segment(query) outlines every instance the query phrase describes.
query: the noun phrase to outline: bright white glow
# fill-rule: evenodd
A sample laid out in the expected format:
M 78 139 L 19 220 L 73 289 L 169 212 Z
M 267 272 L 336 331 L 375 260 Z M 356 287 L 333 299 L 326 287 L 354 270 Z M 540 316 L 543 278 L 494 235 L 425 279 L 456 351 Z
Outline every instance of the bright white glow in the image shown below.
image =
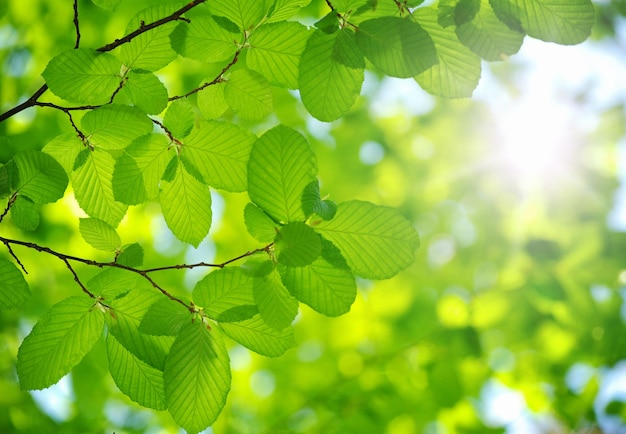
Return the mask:
M 30 391 L 30 393 L 36 403 L 49 417 L 58 422 L 68 421 L 72 413 L 72 403 L 74 400 L 70 378 L 67 374 L 57 383 L 45 389 Z
M 481 402 L 482 417 L 484 421 L 488 426 L 499 427 L 507 426 L 524 417 L 526 406 L 525 400 L 522 394 L 515 390 L 508 388 L 498 381 L 492 379 L 487 382 L 481 391 Z

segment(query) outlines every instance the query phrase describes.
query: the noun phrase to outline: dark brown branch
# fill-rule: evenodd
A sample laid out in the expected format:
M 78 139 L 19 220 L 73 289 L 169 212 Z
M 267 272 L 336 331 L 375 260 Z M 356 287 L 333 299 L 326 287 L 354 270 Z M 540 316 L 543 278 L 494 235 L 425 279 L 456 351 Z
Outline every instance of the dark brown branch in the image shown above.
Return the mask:
M 10 198 L 5 209 L 1 215 L 0 216 L 0 223 L 8 213 L 10 209 L 15 202 L 17 198 L 17 194 L 15 192 Z
M 182 144 L 173 134 L 163 123 L 155 119 L 150 118 L 154 124 L 158 126 L 163 130 L 170 140 L 172 142 L 177 144 L 178 145 L 182 145 Z
M 29 274 L 28 273 L 24 266 L 19 259 L 15 254 L 11 247 L 11 245 L 7 243 L 5 243 L 6 246 L 10 254 L 15 260 L 21 268 L 24 273 L 27 274 Z
M 72 266 L 69 262 L 67 258 L 61 258 L 73 275 L 74 279 L 84 292 L 93 299 L 97 298 L 90 292 L 84 285 L 77 274 Z
M 80 40 L 81 36 L 79 27 L 78 10 L 78 0 L 74 0 L 73 4 L 73 8 L 74 14 L 73 21 L 75 29 L 76 35 L 76 40 L 74 48 L 76 49 L 79 48 Z

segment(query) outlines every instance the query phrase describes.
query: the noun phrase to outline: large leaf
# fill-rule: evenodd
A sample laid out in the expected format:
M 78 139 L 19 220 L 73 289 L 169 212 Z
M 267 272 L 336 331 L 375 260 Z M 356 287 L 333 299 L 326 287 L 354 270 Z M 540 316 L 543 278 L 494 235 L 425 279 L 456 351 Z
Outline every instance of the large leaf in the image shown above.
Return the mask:
M 247 164 L 252 146 L 256 139 L 254 135 L 246 130 L 234 124 L 224 122 L 206 121 L 196 126 L 185 140 L 181 153 L 181 158 L 195 166 L 198 170 L 207 184 L 215 188 L 238 192 L 245 191 L 247 187 Z
M 105 251 L 116 251 L 121 245 L 121 240 L 115 229 L 103 221 L 95 218 L 81 218 L 79 221 L 79 231 L 84 240 L 94 248 Z
M 216 119 L 223 115 L 229 107 L 224 94 L 226 83 L 222 82 L 204 88 L 202 91 L 198 92 L 197 101 L 198 107 L 200 111 L 205 119 Z
M 15 265 L 6 259 L 0 257 L 0 309 L 9 309 L 23 304 L 30 297 L 30 291 L 27 283 L 22 273 Z
M 306 186 L 316 179 L 317 169 L 315 155 L 304 137 L 296 131 L 280 125 L 270 130 L 257 140 L 253 147 L 248 164 L 248 193 L 252 201 L 277 221 L 286 223 L 292 221 L 304 221 L 304 213 L 302 209 L 302 194 Z
M 415 251 L 419 245 L 419 236 L 409 221 L 399 214 L 397 210 L 360 201 L 350 201 L 339 205 L 335 217 L 329 221 L 322 221 L 316 226 L 316 230 L 325 238 L 333 243 L 341 252 L 351 269 L 357 274 L 365 278 L 378 279 L 390 278 L 412 263 L 415 257 Z
M 214 1 L 207 3 L 212 14 L 219 16 L 225 17 L 238 25 L 241 30 L 248 30 L 258 24 L 265 14 L 264 2 L 257 0 L 229 0 L 227 1 Z
M 299 75 L 298 82 L 303 103 L 309 112 L 318 119 L 324 121 L 336 120 L 347 112 L 354 104 L 359 95 L 364 77 L 365 62 L 356 43 L 354 33 L 350 30 L 345 29 L 328 34 L 320 30 L 314 31 L 308 41 L 300 61 Z
M 57 136 L 45 145 L 41 151 L 53 157 L 63 168 L 67 174 L 70 174 L 73 170 L 75 160 L 77 156 L 85 147 L 81 140 L 77 136 L 75 132 L 69 132 Z
M 186 98 L 176 100 L 169 105 L 163 119 L 163 123 L 173 136 L 179 139 L 186 137 L 191 131 L 194 125 L 195 116 L 194 111 L 190 103 Z
M 293 16 L 302 8 L 308 5 L 312 0 L 275 0 L 268 13 L 269 17 L 267 22 L 275 22 L 284 21 Z
M 140 204 L 158 196 L 159 190 L 159 183 L 168 162 L 171 158 L 168 152 L 169 144 L 165 136 L 160 134 L 149 134 L 135 140 L 116 161 L 112 181 L 112 186 L 115 200 L 130 205 Z
M 270 357 L 277 357 L 283 354 L 286 350 L 295 346 L 296 344 L 292 327 L 286 327 L 278 331 L 264 323 L 260 315 L 256 315 L 252 318 L 244 321 L 232 323 L 221 323 L 220 328 L 225 334 L 237 342 L 246 347 L 259 354 Z
M 130 70 L 127 75 L 127 81 L 122 90 L 122 92 L 132 104 L 144 111 L 145 113 L 157 115 L 163 111 L 167 105 L 168 97 L 167 90 L 164 85 L 155 74 L 142 70 L 134 71 Z
M 161 410 L 166 410 L 165 395 L 163 381 L 163 372 L 147 364 L 138 358 L 117 341 L 113 335 L 109 334 L 107 337 L 107 351 L 111 376 L 120 390 L 132 400 L 145 407 Z
M 242 69 L 231 73 L 224 89 L 225 100 L 232 109 L 239 114 L 242 119 L 249 120 L 260 120 L 269 114 L 272 110 L 272 98 L 268 81 L 258 73 L 246 69 Z
M 298 76 L 300 57 L 305 47 L 309 32 L 305 26 L 296 22 L 282 22 L 262 26 L 251 34 L 249 41 L 250 47 L 246 57 L 246 62 L 249 68 L 261 74 L 272 84 L 293 89 L 298 88 Z
M 163 215 L 168 226 L 179 240 L 197 247 L 209 232 L 212 215 L 210 190 L 199 179 L 188 172 L 178 158 L 174 157 L 173 162 L 176 166 L 174 175 L 171 180 L 162 180 L 161 185 L 161 191 L 159 199 L 161 204 Z
M 321 239 L 311 227 L 302 222 L 292 222 L 280 228 L 276 237 L 275 246 L 277 253 L 277 258 L 279 263 L 292 267 L 299 267 L 311 264 L 316 259 L 320 256 L 322 249 Z
M 17 359 L 17 371 L 22 389 L 30 390 L 47 388 L 58 381 L 72 369 L 86 355 L 101 336 L 104 324 L 103 313 L 98 307 L 94 306 L 94 300 L 86 297 L 70 297 L 55 305 L 43 315 L 22 343 L 19 349 Z
M 568 45 L 577 44 L 588 38 L 591 32 L 595 19 L 594 7 L 590 0 L 490 0 L 496 15 L 503 21 L 513 28 L 522 28 L 529 36 L 546 41 Z
M 481 74 L 481 63 L 480 58 L 459 41 L 453 26 L 443 27 L 439 24 L 437 11 L 430 7 L 416 9 L 414 15 L 418 22 L 430 35 L 435 45 L 438 61 L 436 65 L 419 74 L 415 78 L 422 88 L 432 94 L 449 98 L 470 97 L 477 85 Z
M 253 293 L 254 278 L 247 272 L 240 268 L 232 267 L 227 267 L 222 269 L 213 271 L 197 283 L 193 292 L 194 303 L 203 308 L 206 314 L 211 318 L 218 321 L 240 321 L 250 318 L 257 313 Z
M 142 318 L 139 328 L 142 332 L 153 335 L 166 336 L 176 336 L 184 325 L 189 322 L 190 314 L 189 310 L 179 303 L 169 299 L 164 298 L 152 304 L 148 309 Z
M 365 21 L 360 24 L 356 36 L 356 41 L 363 54 L 378 68 L 386 74 L 394 77 L 407 78 L 417 75 L 437 63 L 437 59 L 434 45 L 429 35 L 420 25 L 408 18 L 392 17 L 382 17 Z
M 83 151 L 85 162 L 72 173 L 71 177 L 76 199 L 83 210 L 90 216 L 101 220 L 116 228 L 126 212 L 127 206 L 113 199 L 112 178 L 115 162 L 112 156 L 105 151 L 97 149 L 91 151 Z
M 164 376 L 166 399 L 169 411 L 177 423 L 190 433 L 198 433 L 213 423 L 225 405 L 227 395 L 230 389 L 231 378 L 228 353 L 219 333 L 214 330 L 209 330 L 207 326 L 200 321 L 188 324 L 183 328 L 173 344 L 165 365 Z
M 232 58 L 237 50 L 237 43 L 241 38 L 241 34 L 230 31 L 220 25 L 211 16 L 199 16 L 194 18 L 190 23 L 180 23 L 171 35 L 172 46 L 180 55 L 204 62 L 219 62 Z
M 68 179 L 64 169 L 54 158 L 47 154 L 39 151 L 31 150 L 18 152 L 13 158 L 13 161 L 17 170 L 18 181 L 16 188 L 17 192 L 27 197 L 35 203 L 41 204 L 53 202 L 63 197 L 68 181 Z
M 107 150 L 116 150 L 125 148 L 135 139 L 151 132 L 153 128 L 151 120 L 139 109 L 135 107 L 119 105 L 107 105 L 91 111 L 86 114 L 81 121 L 83 132 L 86 136 L 91 146 Z
M 99 105 L 109 102 L 113 94 L 120 84 L 121 80 L 120 74 L 121 62 L 110 54 L 97 52 L 91 49 L 74 49 L 63 52 L 52 59 L 48 64 L 42 75 L 51 91 L 58 96 L 66 100 L 83 104 Z
M 281 330 L 290 325 L 296 316 L 298 309 L 298 303 L 296 299 L 292 297 L 284 286 L 280 278 L 279 272 L 272 262 L 267 261 L 261 264 L 259 274 L 255 279 L 253 289 L 255 303 L 257 304 L 260 315 L 264 322 L 272 328 L 276 330 Z

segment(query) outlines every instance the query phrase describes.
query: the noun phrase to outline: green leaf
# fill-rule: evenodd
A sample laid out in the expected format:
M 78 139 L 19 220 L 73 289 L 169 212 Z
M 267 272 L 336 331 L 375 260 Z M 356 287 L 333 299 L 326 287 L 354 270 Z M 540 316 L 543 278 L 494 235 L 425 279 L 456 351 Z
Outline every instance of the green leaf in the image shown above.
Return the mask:
M 417 23 L 408 18 L 392 17 L 382 17 L 365 21 L 359 25 L 356 35 L 356 41 L 363 54 L 378 68 L 386 74 L 394 77 L 407 78 L 412 77 L 424 71 L 438 62 L 433 42 L 428 33 Z
M 39 226 L 40 220 L 40 215 L 36 206 L 33 202 L 26 198 L 18 196 L 11 207 L 11 218 L 14 224 L 21 229 L 27 231 L 34 231 Z
M 157 197 L 159 192 L 159 183 L 168 162 L 171 158 L 168 153 L 169 145 L 167 138 L 160 134 L 148 134 L 135 140 L 116 161 L 112 179 L 112 187 L 115 200 L 130 205 L 140 204 Z
M 336 213 L 337 207 L 335 202 L 328 200 L 321 200 L 319 186 L 319 182 L 316 180 L 306 186 L 303 192 L 302 199 L 302 208 L 307 218 L 312 215 L 315 214 L 325 220 L 329 220 L 333 218 Z
M 419 236 L 409 221 L 407 220 L 394 209 L 375 205 L 368 202 L 356 201 L 350 201 L 339 205 L 335 216 L 332 220 L 320 222 L 315 229 L 326 239 L 332 242 L 341 252 L 353 272 L 365 278 L 378 279 L 390 278 L 411 264 L 415 258 L 415 251 L 419 245 Z
M 115 162 L 112 156 L 108 153 L 98 149 L 86 152 L 86 159 L 85 163 L 72 173 L 71 179 L 76 199 L 81 208 L 90 216 L 102 220 L 111 226 L 116 227 L 126 213 L 127 206 L 114 200 L 112 185 L 112 176 Z
M 193 299 L 195 304 L 203 308 L 205 313 L 211 318 L 217 321 L 224 321 L 223 314 L 228 313 L 233 314 L 232 309 L 242 306 L 254 306 L 253 286 L 254 280 L 252 276 L 241 268 L 233 267 L 227 267 L 212 272 L 206 276 L 196 284 L 193 293 Z M 239 314 L 243 313 L 244 317 L 235 317 L 236 321 L 244 320 L 249 318 L 257 312 L 256 308 L 239 310 Z M 252 315 L 246 316 L 250 311 Z M 232 316 L 228 319 L 233 320 Z
M 277 253 L 278 262 L 290 267 L 301 267 L 310 264 L 320 256 L 322 248 L 321 240 L 318 234 L 303 222 L 292 222 L 280 228 L 276 237 L 275 246 Z
M 41 204 L 54 202 L 63 197 L 68 181 L 67 176 L 63 168 L 53 157 L 40 151 L 32 150 L 28 150 L 17 153 L 13 158 L 13 161 L 17 170 L 18 182 L 15 190 L 20 194 L 27 197 L 35 203 Z
M 121 249 L 115 260 L 116 263 L 130 267 L 137 267 L 143 265 L 144 252 L 142 247 L 137 243 L 131 243 L 133 244 L 124 245 Z
M 73 171 L 74 164 L 77 156 L 85 147 L 75 133 L 64 133 L 58 136 L 57 136 L 45 145 L 41 151 L 53 157 L 63 168 L 68 175 Z
M 312 0 L 276 0 L 268 13 L 269 17 L 267 21 L 268 23 L 285 21 L 298 13 L 300 9 L 308 5 Z
M 250 29 L 260 22 L 265 13 L 263 1 L 255 0 L 231 0 L 227 1 L 215 1 L 207 3 L 210 11 L 214 15 L 225 17 L 238 25 L 241 30 L 246 30 Z
M 301 134 L 290 128 L 280 125 L 268 131 L 256 141 L 252 149 L 248 165 L 248 193 L 251 200 L 278 222 L 303 221 L 305 217 L 302 208 L 302 194 L 306 186 L 316 179 L 317 165 L 314 153 L 306 140 Z
M 246 57 L 246 63 L 248 67 L 264 76 L 271 84 L 296 90 L 298 86 L 298 75 L 300 58 L 310 33 L 305 26 L 296 22 L 281 22 L 279 23 L 263 25 L 250 35 L 249 42 L 250 48 Z
M 259 354 L 270 357 L 277 357 L 283 354 L 287 350 L 295 346 L 296 344 L 292 327 L 286 327 L 280 330 L 275 330 L 264 323 L 260 315 L 255 315 L 254 317 L 243 321 L 231 323 L 221 323 L 220 328 L 227 336 L 249 349 Z
M 108 251 L 116 251 L 121 245 L 121 240 L 115 229 L 103 221 L 95 218 L 79 218 L 79 230 L 84 240 L 93 247 L 99 250 Z
M 198 93 L 197 100 L 198 107 L 205 119 L 215 119 L 221 117 L 229 107 L 224 95 L 224 90 L 226 86 L 226 83 L 220 82 L 205 88 Z
M 93 110 L 89 112 L 82 118 L 81 123 L 82 129 L 92 147 L 108 150 L 115 150 L 124 149 L 135 139 L 151 132 L 153 128 L 153 124 L 144 112 L 135 107 L 119 105 L 108 105 Z
M 429 69 L 414 77 L 423 89 L 432 94 L 449 98 L 470 97 L 477 85 L 481 74 L 481 62 L 479 57 L 472 52 L 458 40 L 453 26 L 444 28 L 438 23 L 436 10 L 429 7 L 417 9 L 413 15 L 421 26 L 429 33 L 435 45 L 438 59 L 438 63 Z
M 189 322 L 190 318 L 190 314 L 189 310 L 179 303 L 163 298 L 150 306 L 140 322 L 139 330 L 146 334 L 164 336 L 176 336 L 180 332 L 181 328 Z
M 336 12 L 341 13 L 347 13 L 355 11 L 362 6 L 366 4 L 368 0 L 334 0 L 332 3 L 334 8 Z
M 0 309 L 10 309 L 22 305 L 30 296 L 30 291 L 27 283 L 23 276 L 22 272 L 12 263 L 6 259 L 0 257 Z
M 123 0 L 92 0 L 93 3 L 98 6 L 108 11 L 114 11 L 121 2 Z
M 247 185 L 247 164 L 252 146 L 256 139 L 255 135 L 240 127 L 231 123 L 212 121 L 204 121 L 197 125 L 185 140 L 180 154 L 183 161 L 191 163 L 198 169 L 205 183 L 215 188 L 236 192 L 246 191 Z
M 194 125 L 195 115 L 192 107 L 188 99 L 182 98 L 171 103 L 167 110 L 163 119 L 163 123 L 169 130 L 175 138 L 181 139 L 187 136 L 191 131 Z
M 127 81 L 122 90 L 122 94 L 126 96 L 131 103 L 148 114 L 156 115 L 162 112 L 167 105 L 168 99 L 168 93 L 163 83 L 152 73 L 148 71 L 136 70 L 130 70 L 127 75 Z
M 139 330 L 140 322 L 152 304 L 160 300 L 162 295 L 154 291 L 140 287 L 136 287 L 123 296 L 112 300 L 108 303 L 111 308 L 111 314 L 107 316 L 109 333 L 116 337 L 119 343 L 139 359 L 157 369 L 162 370 L 164 366 L 166 356 L 174 339 L 168 336 L 157 336 L 145 334 Z
M 145 407 L 152 408 L 156 410 L 165 410 L 167 407 L 165 401 L 165 394 L 163 380 L 163 372 L 147 364 L 138 358 L 118 342 L 112 334 L 107 335 L 107 351 L 111 376 L 119 389 L 133 401 Z
M 128 271 L 116 268 L 109 268 L 100 272 L 90 279 L 86 284 L 86 286 L 94 295 L 99 296 L 108 301 L 116 298 L 123 294 L 128 293 L 129 291 L 137 286 L 137 281 L 138 275 Z
M 116 90 L 120 85 L 121 79 L 120 74 L 121 62 L 111 54 L 98 52 L 94 50 L 81 48 L 66 51 L 54 57 L 48 64 L 42 75 L 50 90 L 56 95 L 68 101 L 84 104 L 97 105 L 108 103 Z
M 498 18 L 514 29 L 519 30 L 523 29 L 529 36 L 546 41 L 566 45 L 578 44 L 589 37 L 595 20 L 594 6 L 590 0 L 490 0 L 491 5 Z
M 168 409 L 175 421 L 189 433 L 196 433 L 205 429 L 213 423 L 225 405 L 231 382 L 231 378 L 228 353 L 221 337 L 216 331 L 211 331 L 200 320 L 185 326 L 177 337 L 167 358 L 164 373 L 165 390 Z
M 136 69 L 144 69 L 150 71 L 155 71 L 165 66 L 175 59 L 177 55 L 171 46 L 170 39 L 170 34 L 176 26 L 176 22 L 172 21 L 145 32 L 134 38 L 129 42 L 121 46 L 120 56 L 126 67 Z M 175 3 L 166 5 L 150 7 L 139 12 L 136 16 L 132 18 L 127 27 L 125 35 L 139 29 L 142 23 L 149 24 L 169 15 L 179 8 L 179 4 Z
M 244 209 L 244 219 L 247 230 L 254 238 L 261 242 L 268 243 L 273 241 L 276 236 L 278 225 L 261 209 L 252 203 L 248 203 Z
M 298 80 L 302 102 L 310 113 L 319 120 L 329 122 L 337 119 L 349 111 L 359 95 L 364 77 L 365 62 L 356 44 L 354 33 L 348 29 L 345 29 L 329 34 L 317 29 L 308 40 L 300 61 L 299 78 Z
M 461 21 L 456 28 L 456 33 L 460 41 L 478 55 L 487 60 L 492 61 L 503 60 L 513 54 L 517 53 L 522 44 L 524 38 L 524 34 L 511 29 L 498 19 L 493 10 L 488 0 L 471 0 L 480 5 L 480 10 L 467 21 L 464 17 L 460 17 L 461 13 L 457 12 L 457 20 Z
M 174 176 L 171 181 L 162 180 L 160 199 L 163 215 L 168 226 L 179 240 L 197 247 L 209 232 L 212 216 L 210 191 L 204 184 L 186 170 L 183 164 L 178 161 Z M 178 160 L 178 156 L 173 158 Z
M 220 25 L 210 16 L 199 16 L 193 18 L 190 23 L 180 22 L 171 35 L 170 34 L 172 46 L 177 52 L 183 56 L 203 62 L 219 62 L 227 60 L 234 56 L 238 48 L 238 42 L 241 38 L 241 32 L 233 33 Z
M 254 121 L 262 119 L 272 111 L 272 98 L 270 90 L 270 86 L 266 79 L 256 72 L 245 69 L 241 69 L 231 73 L 224 89 L 225 100 L 232 109 L 239 114 L 242 119 Z
M 17 357 L 17 371 L 20 381 L 20 385 L 23 390 L 31 390 L 47 388 L 58 381 L 74 367 L 86 355 L 101 336 L 104 324 L 103 313 L 92 299 L 85 297 L 70 297 L 54 305 L 44 314 L 21 344 Z
M 4 198 L 10 194 L 14 188 L 16 183 L 17 179 L 15 172 L 16 171 L 14 162 L 11 160 L 5 164 L 0 165 L 0 197 Z
M 285 267 L 281 268 L 282 281 L 292 295 L 318 312 L 328 316 L 338 316 L 348 312 L 356 296 L 356 283 L 353 275 L 337 248 L 327 241 L 324 241 L 322 255 L 311 264 L 303 267 Z
M 276 330 L 281 330 L 290 325 L 297 314 L 298 308 L 298 303 L 296 299 L 292 297 L 281 281 L 279 273 L 275 266 L 271 262 L 267 261 L 260 265 L 261 275 L 254 279 L 253 291 L 255 303 L 264 322 L 272 328 Z

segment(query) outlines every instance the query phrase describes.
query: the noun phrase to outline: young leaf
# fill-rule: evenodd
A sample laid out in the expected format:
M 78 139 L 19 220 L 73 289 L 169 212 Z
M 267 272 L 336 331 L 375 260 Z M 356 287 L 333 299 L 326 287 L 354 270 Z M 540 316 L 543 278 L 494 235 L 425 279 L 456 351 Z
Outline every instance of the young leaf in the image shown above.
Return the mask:
M 281 330 L 290 325 L 297 314 L 298 308 L 298 303 L 296 299 L 291 296 L 281 281 L 279 273 L 275 266 L 271 262 L 267 261 L 260 266 L 262 276 L 255 277 L 253 289 L 254 299 L 262 319 L 267 325 L 276 330 Z
M 45 313 L 22 343 L 19 349 L 17 359 L 17 371 L 20 381 L 20 385 L 23 390 L 31 390 L 47 388 L 58 381 L 74 367 L 86 355 L 101 336 L 104 324 L 103 314 L 92 299 L 85 297 L 70 297 L 58 303 Z
M 255 205 L 249 202 L 244 209 L 244 219 L 247 230 L 257 241 L 268 243 L 273 241 L 276 236 L 278 226 L 265 212 Z
M 427 70 L 417 75 L 415 79 L 423 89 L 432 94 L 449 98 L 470 97 L 477 85 L 481 74 L 481 63 L 480 58 L 459 42 L 453 26 L 444 28 L 438 23 L 436 10 L 431 7 L 417 8 L 413 15 L 417 21 L 430 35 L 435 45 L 438 59 L 438 63 Z
M 40 218 L 39 212 L 36 206 L 33 202 L 26 198 L 18 196 L 11 207 L 11 217 L 14 224 L 18 227 L 26 231 L 34 231 L 39 226 Z
M 161 134 L 148 134 L 135 140 L 116 161 L 112 179 L 112 187 L 115 200 L 130 205 L 143 203 L 158 196 L 159 190 L 159 183 L 168 162 L 171 158 L 168 154 L 169 144 L 165 136 Z
M 121 245 L 121 240 L 115 229 L 103 221 L 95 218 L 79 218 L 79 231 L 84 240 L 93 247 L 99 250 L 108 251 L 116 251 Z
M 177 52 L 183 56 L 204 62 L 220 62 L 232 58 L 237 50 L 237 43 L 241 38 L 241 32 L 233 33 L 220 25 L 210 16 L 197 16 L 189 23 L 181 22 L 170 35 L 172 46 Z
M 298 81 L 302 102 L 310 113 L 319 120 L 329 122 L 337 119 L 346 113 L 354 104 L 359 95 L 364 77 L 365 62 L 356 44 L 354 33 L 346 28 L 329 34 L 319 30 L 314 31 L 308 40 L 300 61 L 299 76 Z
M 303 221 L 305 217 L 302 208 L 302 193 L 306 186 L 316 179 L 317 167 L 315 156 L 306 139 L 296 131 L 287 127 L 279 125 L 268 131 L 256 141 L 251 151 L 248 166 L 248 193 L 251 200 L 278 222 Z
M 322 255 L 311 264 L 303 267 L 280 267 L 282 281 L 292 295 L 318 312 L 328 316 L 338 316 L 348 312 L 356 296 L 356 285 L 354 277 L 337 248 L 327 241 L 324 241 Z
M 219 321 L 223 321 L 224 314 L 231 313 L 229 320 L 241 321 L 249 318 L 257 312 L 253 294 L 253 286 L 254 280 L 252 276 L 241 268 L 233 267 L 227 267 L 222 269 L 213 271 L 197 283 L 193 292 L 193 299 L 195 304 L 202 307 L 208 316 L 213 319 Z M 238 309 L 239 316 L 233 316 L 233 309 L 243 306 L 254 307 L 254 309 Z
M 220 329 L 229 337 L 249 349 L 259 354 L 270 357 L 277 357 L 296 345 L 293 328 L 289 326 L 279 330 L 269 327 L 262 319 L 260 315 L 255 315 L 254 317 L 240 322 L 220 323 Z
M 230 0 L 221 2 L 217 1 L 209 2 L 208 5 L 210 11 L 214 15 L 225 17 L 238 25 L 241 30 L 249 30 L 262 19 L 265 13 L 264 2 L 257 0 Z
M 176 336 L 180 332 L 181 328 L 189 322 L 190 316 L 190 311 L 180 304 L 164 297 L 150 306 L 141 320 L 139 330 L 144 333 L 151 335 L 166 336 Z
M 277 253 L 278 262 L 290 267 L 301 267 L 310 264 L 320 256 L 322 248 L 321 240 L 318 234 L 310 227 L 303 222 L 292 222 L 280 228 L 276 237 L 275 246 Z
M 198 169 L 205 183 L 215 188 L 238 192 L 245 191 L 247 187 L 247 164 L 252 146 L 256 139 L 252 133 L 234 124 L 214 121 L 204 121 L 199 124 L 184 141 L 183 147 L 180 154 L 183 161 L 190 162 Z
M 171 181 L 163 180 L 161 188 L 160 199 L 163 215 L 168 226 L 179 240 L 197 247 L 209 232 L 212 217 L 211 202 L 211 196 L 208 187 L 187 171 L 184 165 L 179 161 L 177 156 L 173 158 L 177 160 L 175 173 Z
M 107 350 L 109 365 L 111 376 L 119 389 L 133 401 L 145 407 L 152 408 L 156 410 L 166 410 L 164 385 L 163 384 L 163 372 L 147 364 L 138 358 L 118 342 L 112 334 L 107 335 Z
M 68 175 L 73 171 L 74 164 L 77 156 L 85 147 L 81 141 L 74 132 L 70 133 L 64 133 L 56 137 L 46 144 L 41 151 L 53 157 L 63 168 Z
M 394 77 L 407 78 L 412 77 L 424 71 L 437 63 L 437 59 L 434 45 L 429 35 L 420 25 L 408 18 L 393 17 L 389 16 L 364 21 L 360 24 L 356 36 L 356 41 L 363 54 L 378 68 L 386 74 Z
M 207 87 L 198 93 L 197 100 L 198 107 L 202 115 L 206 119 L 216 119 L 223 115 L 229 107 L 224 95 L 224 90 L 227 83 L 221 82 Z
M 127 75 L 127 81 L 122 90 L 122 94 L 126 96 L 131 103 L 148 114 L 156 115 L 162 112 L 167 105 L 168 99 L 168 95 L 167 90 L 162 82 L 152 73 L 148 71 L 136 70 L 130 70 Z
M 167 129 L 168 128 L 172 135 L 178 139 L 181 139 L 187 136 L 191 131 L 194 125 L 195 115 L 192 107 L 188 100 L 185 98 L 183 99 L 178 99 L 171 103 L 166 112 L 163 119 L 163 123 Z
M 102 297 L 106 301 L 114 299 L 136 287 L 138 275 L 134 273 L 125 270 L 114 268 L 109 268 L 100 272 L 93 277 L 86 283 L 86 287 L 95 295 Z
M 300 58 L 310 33 L 305 26 L 296 22 L 282 22 L 278 23 L 263 25 L 252 33 L 249 40 L 250 48 L 246 57 L 246 63 L 249 68 L 261 74 L 272 84 L 293 89 L 298 88 L 298 75 Z
M 415 257 L 415 251 L 419 245 L 419 236 L 409 221 L 402 216 L 394 209 L 375 205 L 368 202 L 350 201 L 339 205 L 335 216 L 332 220 L 320 222 L 315 229 L 326 239 L 332 242 L 341 252 L 353 272 L 365 278 L 378 279 L 385 279 L 393 276 L 413 262 Z
M 0 309 L 10 309 L 19 306 L 25 302 L 31 294 L 27 283 L 23 276 L 22 272 L 12 263 L 6 259 L 0 257 Z
M 183 328 L 173 344 L 166 361 L 164 373 L 165 392 L 168 409 L 175 421 L 189 433 L 197 433 L 205 429 L 215 421 L 225 404 L 227 395 L 230 389 L 231 377 L 228 352 L 219 333 L 210 329 L 200 321 L 190 322 Z
M 124 245 L 117 256 L 115 261 L 116 263 L 130 267 L 137 267 L 143 265 L 144 252 L 142 247 L 137 243 L 131 243 L 133 244 Z
M 83 210 L 90 216 L 104 221 L 113 227 L 117 226 L 126 212 L 127 206 L 114 200 L 112 185 L 112 176 L 115 162 L 112 156 L 105 151 L 97 149 L 86 153 L 86 158 L 85 163 L 72 173 L 71 179 L 76 199 Z
M 302 199 L 302 208 L 307 218 L 312 215 L 315 214 L 325 220 L 329 220 L 333 218 L 336 213 L 337 207 L 335 202 L 328 200 L 322 200 L 320 196 L 319 182 L 316 180 L 306 186 L 303 192 Z
M 19 194 L 27 197 L 35 203 L 42 204 L 54 202 L 63 197 L 68 181 L 67 175 L 61 165 L 52 157 L 42 152 L 34 150 L 28 150 L 17 153 L 13 158 L 18 179 L 16 190 Z
M 272 98 L 270 90 L 270 86 L 266 79 L 256 72 L 245 69 L 232 72 L 229 77 L 224 90 L 225 99 L 229 105 L 242 119 L 254 121 L 262 119 L 272 111 Z
M 80 48 L 63 52 L 52 59 L 48 64 L 42 75 L 50 90 L 56 95 L 68 101 L 83 104 L 99 105 L 108 103 L 121 82 L 120 72 L 121 62 L 109 53 L 100 53 L 91 49 Z

